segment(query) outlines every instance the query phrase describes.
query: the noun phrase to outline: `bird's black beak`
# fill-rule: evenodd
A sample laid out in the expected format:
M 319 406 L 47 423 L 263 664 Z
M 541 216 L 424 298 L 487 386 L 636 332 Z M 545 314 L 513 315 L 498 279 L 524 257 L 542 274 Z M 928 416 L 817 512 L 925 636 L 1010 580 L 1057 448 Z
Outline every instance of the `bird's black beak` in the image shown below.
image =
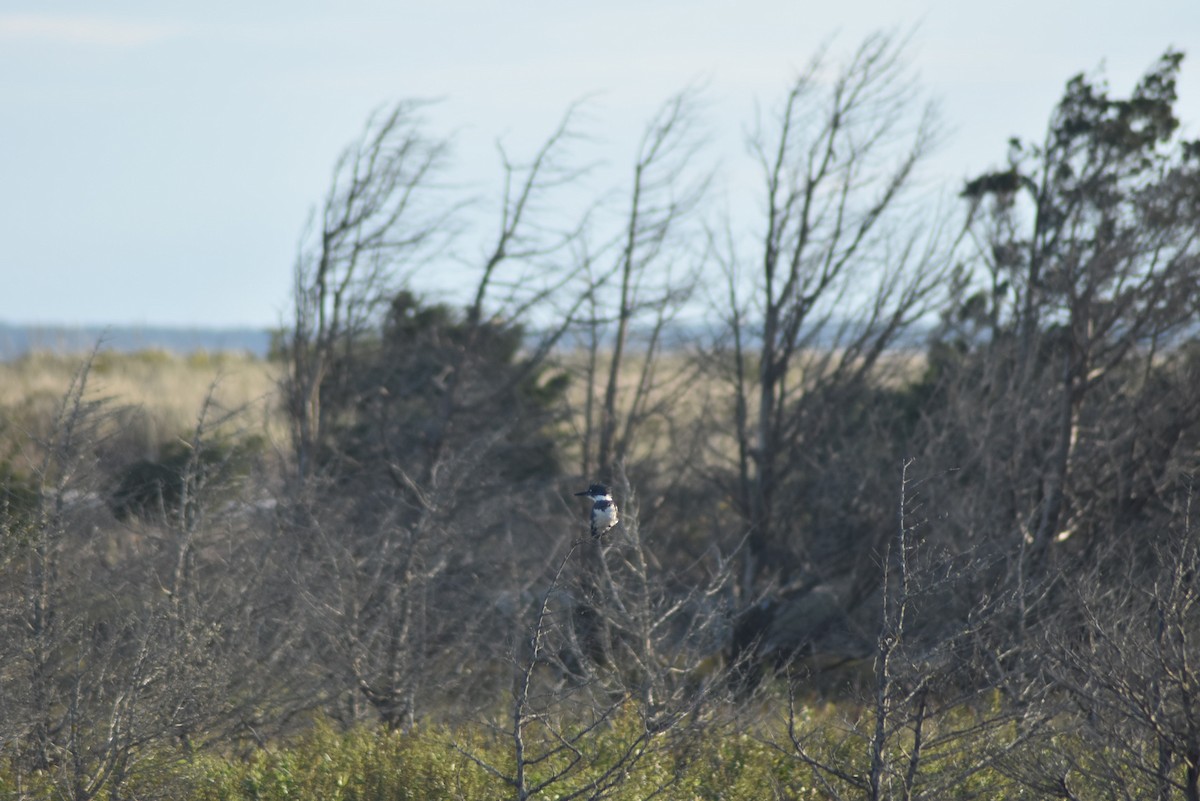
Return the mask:
M 576 496 L 583 496 L 587 495 L 587 490 L 579 492 L 573 494 Z

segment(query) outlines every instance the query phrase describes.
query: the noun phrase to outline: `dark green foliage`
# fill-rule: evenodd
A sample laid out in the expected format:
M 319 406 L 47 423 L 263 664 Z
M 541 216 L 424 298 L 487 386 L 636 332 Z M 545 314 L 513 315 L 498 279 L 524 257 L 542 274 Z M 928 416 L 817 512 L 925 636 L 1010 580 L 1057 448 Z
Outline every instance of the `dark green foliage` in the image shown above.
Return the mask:
M 159 517 L 178 513 L 186 492 L 191 503 L 195 503 L 194 494 L 203 491 L 211 497 L 232 494 L 239 481 L 248 475 L 255 459 L 262 453 L 265 443 L 261 437 L 253 436 L 234 440 L 217 440 L 204 442 L 198 450 L 180 438 L 163 444 L 158 458 L 140 460 L 127 467 L 119 476 L 116 487 L 109 497 L 110 508 L 118 519 Z
M 978 198 L 988 194 L 1009 194 L 1015 192 L 1021 187 L 1022 177 L 1014 168 L 1002 172 L 988 173 L 967 182 L 961 194 L 964 198 Z
M 566 388 L 566 375 L 550 373 L 545 366 L 522 356 L 523 326 L 505 321 L 475 321 L 443 304 L 423 304 L 412 292 L 401 291 L 394 297 L 376 338 L 360 341 L 336 361 L 322 386 L 322 404 L 329 421 L 322 460 L 340 484 L 352 478 L 356 487 L 401 486 L 400 472 L 423 484 L 444 463 L 468 461 L 480 489 L 504 487 L 535 479 L 544 480 L 559 474 L 559 459 L 552 424 Z
M 304 548 L 305 570 L 322 577 L 313 584 L 323 592 L 330 619 L 313 621 L 322 662 L 333 665 L 348 701 L 338 712 L 349 722 L 374 714 L 389 728 L 408 726 L 441 692 L 458 698 L 508 674 L 481 663 L 495 657 L 496 632 L 511 630 L 511 608 L 497 602 L 512 580 L 514 559 L 539 559 L 544 552 L 538 538 L 562 534 L 535 516 L 552 498 L 545 488 L 560 472 L 556 424 L 562 414 L 565 379 L 548 371 L 541 357 L 523 353 L 523 326 L 499 319 L 478 319 L 445 305 L 425 303 L 406 290 L 393 296 L 384 315 L 352 336 L 345 333 L 323 344 L 321 381 L 307 403 L 293 405 L 295 429 L 318 417 L 305 486 L 311 493 L 286 500 L 305 504 L 294 537 Z M 497 513 L 497 500 L 531 493 L 513 515 Z M 521 525 L 521 547 L 511 548 L 514 523 Z M 300 372 L 292 373 L 293 388 L 302 384 Z
M 1001 313 L 990 315 L 995 324 L 1031 334 L 1025 327 L 1067 322 L 1060 314 L 1064 309 L 1074 318 L 1086 312 L 1097 340 L 1129 336 L 1144 337 L 1176 321 L 1181 309 L 1170 303 L 1188 266 L 1177 263 L 1178 229 L 1188 230 L 1199 209 L 1191 144 L 1175 138 L 1180 123 L 1175 114 L 1176 82 L 1183 54 L 1168 50 L 1125 99 L 1111 96 L 1106 85 L 1081 75 L 1070 80 L 1041 144 L 1011 140 L 1007 169 L 987 173 L 967 183 L 962 195 L 978 202 L 993 200 L 987 219 L 997 224 L 984 235 L 989 251 L 982 255 L 993 276 L 993 299 Z M 1019 193 L 1027 193 L 1033 216 L 1032 228 L 1013 215 Z M 959 307 L 959 316 L 979 319 L 967 304 Z M 1157 264 L 1158 275 L 1148 278 L 1148 268 Z
M 1200 170 L 1190 157 L 1192 145 L 1177 138 L 1176 83 L 1183 55 L 1168 50 L 1125 97 L 1114 96 L 1103 82 L 1081 75 L 1070 79 L 1040 144 L 1011 140 L 1007 170 L 989 172 L 968 183 L 963 194 L 972 200 L 973 228 L 980 247 L 974 279 L 956 282 L 928 358 L 924 437 L 936 462 L 961 469 L 965 485 L 960 525 L 988 538 L 1008 536 L 1013 526 L 1028 533 L 1037 564 L 1053 550 L 1051 540 L 1084 535 L 1059 550 L 1102 547 L 1104 537 L 1127 536 L 1132 528 L 1154 524 L 1146 503 L 1177 476 L 1200 416 L 1192 398 L 1180 345 L 1196 331 L 1195 287 L 1200 284 L 1200 252 L 1194 235 L 1200 216 Z

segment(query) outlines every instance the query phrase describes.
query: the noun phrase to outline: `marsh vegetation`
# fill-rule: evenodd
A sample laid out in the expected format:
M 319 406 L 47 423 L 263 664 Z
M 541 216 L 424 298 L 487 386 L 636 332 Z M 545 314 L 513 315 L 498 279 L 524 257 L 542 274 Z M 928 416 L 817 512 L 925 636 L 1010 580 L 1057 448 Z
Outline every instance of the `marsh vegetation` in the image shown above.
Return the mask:
M 451 147 L 428 131 L 427 106 L 405 102 L 372 117 L 341 157 L 294 265 L 294 310 L 268 361 L 222 354 L 33 356 L 0 367 L 0 788 L 8 798 L 868 798 L 1200 798 L 1200 603 L 1193 479 L 1200 447 L 1200 144 L 1182 139 L 1173 106 L 1182 55 L 1167 51 L 1128 93 L 1115 93 L 1096 75 L 1071 78 L 1041 138 L 1011 141 L 1002 162 L 931 204 L 919 172 L 939 129 L 894 37 L 873 36 L 843 58 L 817 58 L 750 129 L 747 144 L 761 174 L 757 205 L 720 214 L 710 202 L 715 173 L 703 166 L 702 97 L 686 90 L 661 106 L 613 192 L 572 218 L 556 194 L 591 171 L 571 160 L 584 123 L 574 107 L 534 154 L 501 154 L 502 184 L 488 238 L 464 241 L 463 203 L 439 180 Z M 596 479 L 613 486 L 622 524 L 594 539 L 572 494 Z M 421 273 L 452 262 L 472 280 L 464 303 L 422 296 Z

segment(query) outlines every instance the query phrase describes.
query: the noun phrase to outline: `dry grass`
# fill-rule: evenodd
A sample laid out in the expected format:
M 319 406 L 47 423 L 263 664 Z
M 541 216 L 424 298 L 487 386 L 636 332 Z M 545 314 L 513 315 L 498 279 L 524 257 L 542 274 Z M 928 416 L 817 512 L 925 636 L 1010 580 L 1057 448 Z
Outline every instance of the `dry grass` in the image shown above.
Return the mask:
M 680 351 L 656 354 L 656 362 L 648 381 L 646 396 L 639 408 L 639 424 L 627 458 L 632 462 L 662 459 L 683 445 L 677 439 L 681 432 L 704 415 L 709 405 L 719 399 L 724 387 L 716 387 L 699 379 L 693 357 Z M 588 354 L 582 349 L 559 354 L 556 366 L 572 377 L 566 394 L 567 426 L 568 435 L 563 444 L 567 464 L 580 464 L 584 436 L 587 426 L 586 413 L 589 390 L 587 375 Z M 644 366 L 645 354 L 635 349 L 628 352 L 619 371 L 616 411 L 619 422 L 618 434 L 625 429 Z M 592 425 L 599 427 L 604 393 L 611 367 L 611 354 L 603 353 L 597 359 L 594 383 L 590 388 L 592 404 Z M 593 438 L 598 437 L 598 432 L 593 430 Z
M 287 424 L 280 406 L 277 384 L 283 366 L 242 354 L 197 352 L 186 357 L 155 349 L 128 354 L 105 351 L 96 355 L 89 379 L 88 399 L 107 401 L 120 435 L 141 456 L 153 456 L 158 445 L 192 431 L 209 388 L 215 388 L 212 415 L 243 408 L 234 423 L 241 431 L 262 435 L 279 451 L 287 450 Z M 727 420 L 734 404 L 730 386 L 697 374 L 692 357 L 679 353 L 659 354 L 632 459 L 654 459 L 679 450 L 679 437 L 695 420 L 709 416 Z M 37 353 L 0 365 L 0 461 L 21 456 L 30 443 L 49 433 L 60 401 L 86 357 Z M 586 407 L 585 352 L 560 353 L 557 366 L 573 376 L 567 398 L 569 420 L 566 441 L 568 463 L 578 463 Z M 925 363 L 923 353 L 896 351 L 885 355 L 876 369 L 876 379 L 887 386 L 902 386 L 918 376 Z M 640 378 L 642 354 L 630 353 L 619 378 L 618 414 L 624 422 L 629 412 L 628 403 Z M 710 427 L 701 450 L 710 458 L 730 459 L 736 450 L 729 427 Z M 802 388 L 805 368 L 819 370 L 833 354 L 800 354 L 791 385 Z M 602 355 L 597 366 L 601 387 L 608 376 L 609 361 Z M 595 387 L 593 414 L 598 418 L 601 388 Z
M 267 436 L 271 442 L 282 442 L 286 431 L 276 395 L 280 366 L 247 355 L 197 352 L 184 357 L 155 349 L 126 355 L 104 350 L 96 355 L 88 381 L 87 400 L 103 400 L 113 413 L 111 428 L 148 455 L 161 443 L 193 430 L 206 396 L 212 391 L 211 419 L 227 411 L 242 410 L 234 424 L 241 430 Z M 86 356 L 36 353 L 0 365 L 0 458 L 30 459 L 29 445 L 48 434 L 61 401 Z
M 695 354 L 668 351 L 657 355 L 647 397 L 641 410 L 643 416 L 629 457 L 631 461 L 654 460 L 680 456 L 680 436 L 692 430 L 692 424 L 702 420 L 718 421 L 704 430 L 704 442 L 691 443 L 690 458 L 705 458 L 726 465 L 736 458 L 737 442 L 732 424 L 735 404 L 732 363 L 700 365 Z M 588 354 L 581 349 L 560 354 L 557 365 L 573 377 L 566 398 L 572 436 L 565 445 L 569 464 L 579 462 L 588 392 L 586 373 Z M 896 349 L 883 353 L 870 371 L 871 379 L 886 388 L 899 389 L 918 381 L 927 365 L 926 355 L 921 351 Z M 790 403 L 828 375 L 844 354 L 840 351 L 805 350 L 796 354 L 785 382 Z M 627 419 L 644 362 L 644 354 L 631 349 L 618 375 L 617 413 L 623 427 Z M 608 353 L 597 358 L 595 384 L 592 388 L 593 424 L 598 425 L 604 389 L 611 365 Z M 751 353 L 746 366 L 746 390 L 749 394 L 748 425 L 756 425 L 758 406 L 754 393 L 759 365 L 756 357 Z

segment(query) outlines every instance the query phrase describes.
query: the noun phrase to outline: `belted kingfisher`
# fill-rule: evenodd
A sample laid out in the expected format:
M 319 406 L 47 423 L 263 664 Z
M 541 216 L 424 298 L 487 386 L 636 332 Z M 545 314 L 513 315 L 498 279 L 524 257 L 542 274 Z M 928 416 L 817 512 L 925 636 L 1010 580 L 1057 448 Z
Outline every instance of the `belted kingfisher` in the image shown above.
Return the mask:
M 592 483 L 586 491 L 575 493 L 576 496 L 583 496 L 588 498 L 593 502 L 590 519 L 591 535 L 597 539 L 618 523 L 618 511 L 608 486 L 600 483 Z

